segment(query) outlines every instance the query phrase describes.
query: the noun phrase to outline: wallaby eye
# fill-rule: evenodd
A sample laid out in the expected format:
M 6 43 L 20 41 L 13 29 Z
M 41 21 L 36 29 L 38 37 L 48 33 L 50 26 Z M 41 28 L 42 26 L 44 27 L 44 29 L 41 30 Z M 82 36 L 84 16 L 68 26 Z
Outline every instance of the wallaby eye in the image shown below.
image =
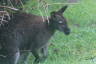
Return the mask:
M 59 24 L 62 24 L 64 22 L 60 21 L 59 20 Z

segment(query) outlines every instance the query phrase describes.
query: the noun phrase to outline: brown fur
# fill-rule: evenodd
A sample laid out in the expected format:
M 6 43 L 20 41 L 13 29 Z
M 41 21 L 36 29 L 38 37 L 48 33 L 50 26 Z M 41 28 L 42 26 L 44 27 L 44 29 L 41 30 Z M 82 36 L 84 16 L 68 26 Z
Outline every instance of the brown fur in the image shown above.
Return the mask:
M 19 12 L 18 13 L 14 13 L 12 17 L 11 16 L 11 20 L 7 23 L 6 23 L 0 27 L 0 43 L 2 47 L 1 52 L 0 50 L 0 54 L 2 54 L 6 56 L 7 56 L 8 60 L 8 63 L 11 64 L 17 64 L 17 61 L 16 60 L 19 56 L 19 54 L 16 53 L 20 53 L 21 50 L 27 50 L 31 51 L 33 55 L 34 55 L 36 59 L 35 59 L 34 63 L 37 63 L 43 60 L 45 60 L 46 56 L 47 58 L 47 53 L 48 41 L 52 36 L 54 33 L 56 29 L 61 31 L 65 33 L 65 34 L 69 34 L 70 32 L 70 31 L 67 25 L 66 19 L 64 18 L 63 17 L 62 13 L 64 12 L 67 6 L 66 6 L 62 8 L 57 12 L 52 12 L 51 15 L 49 19 L 49 24 L 48 21 L 45 17 L 43 22 L 43 18 L 40 16 L 38 16 L 31 14 Z M 42 53 L 43 57 L 41 58 L 39 55 L 39 53 Z M 62 20 L 62 23 L 59 24 L 59 20 L 61 22 Z M 17 54 L 18 56 L 16 56 Z

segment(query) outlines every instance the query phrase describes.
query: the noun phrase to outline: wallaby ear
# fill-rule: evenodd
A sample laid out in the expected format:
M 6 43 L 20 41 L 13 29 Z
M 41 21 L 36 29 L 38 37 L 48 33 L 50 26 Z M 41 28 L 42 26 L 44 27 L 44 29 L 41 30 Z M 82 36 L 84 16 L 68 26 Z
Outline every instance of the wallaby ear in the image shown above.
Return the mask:
M 64 6 L 59 10 L 57 11 L 60 13 L 62 13 L 67 9 L 68 5 Z
M 52 12 L 51 13 L 51 17 L 55 17 L 56 12 L 54 11 Z

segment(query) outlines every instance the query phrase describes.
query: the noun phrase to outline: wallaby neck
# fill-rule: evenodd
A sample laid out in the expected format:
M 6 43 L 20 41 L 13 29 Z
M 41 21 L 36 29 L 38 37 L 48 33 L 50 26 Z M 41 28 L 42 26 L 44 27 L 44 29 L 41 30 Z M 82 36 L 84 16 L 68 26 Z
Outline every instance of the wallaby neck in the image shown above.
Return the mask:
M 54 25 L 53 21 L 54 22 L 50 17 L 48 20 L 46 20 L 47 27 L 50 32 L 54 34 L 56 29 L 55 29 Z

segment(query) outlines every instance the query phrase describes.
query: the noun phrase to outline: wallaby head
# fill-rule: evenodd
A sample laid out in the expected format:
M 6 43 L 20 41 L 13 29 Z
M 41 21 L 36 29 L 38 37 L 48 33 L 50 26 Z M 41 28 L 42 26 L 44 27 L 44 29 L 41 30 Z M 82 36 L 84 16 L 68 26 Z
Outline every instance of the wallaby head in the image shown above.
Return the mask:
M 67 6 L 62 7 L 60 10 L 51 12 L 51 16 L 50 21 L 51 19 L 50 23 L 54 28 L 65 33 L 66 35 L 70 34 L 70 30 L 67 24 L 67 22 L 66 18 L 64 18 L 63 14 L 67 8 L 69 6 L 65 5 Z

